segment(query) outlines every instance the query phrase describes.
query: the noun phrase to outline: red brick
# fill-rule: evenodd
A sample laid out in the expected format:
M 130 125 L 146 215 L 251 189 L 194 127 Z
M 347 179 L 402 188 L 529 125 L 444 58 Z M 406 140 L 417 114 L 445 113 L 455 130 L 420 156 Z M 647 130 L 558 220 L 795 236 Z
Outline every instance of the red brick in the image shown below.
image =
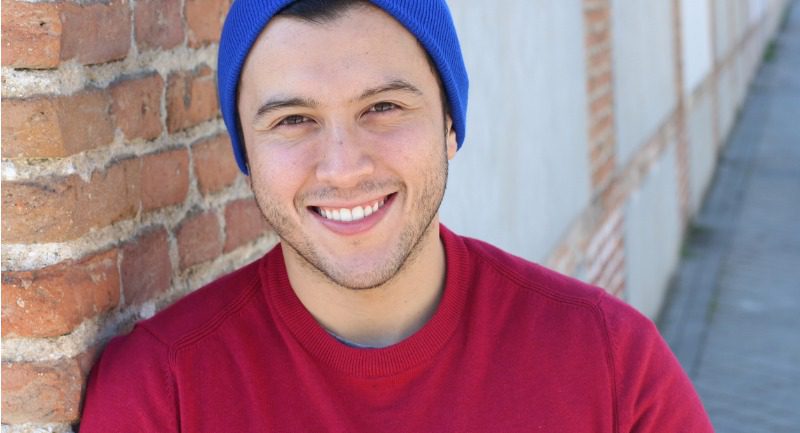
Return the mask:
M 206 65 L 193 71 L 177 72 L 170 75 L 168 79 L 167 90 L 167 126 L 170 133 L 182 130 L 212 119 L 216 117 L 218 113 L 217 97 L 212 70 Z
M 189 160 L 188 152 L 185 148 L 146 155 L 142 160 L 141 190 L 143 210 L 148 211 L 167 206 L 183 203 L 187 196 L 189 185 L 189 172 L 188 168 Z
M 29 99 L 12 99 L 3 101 L 2 125 L 3 157 L 31 157 L 36 158 L 63 157 L 107 145 L 114 140 L 114 127 L 110 112 L 111 98 L 106 90 L 86 90 L 73 95 L 47 98 L 42 96 Z
M 54 157 L 67 156 L 68 152 L 64 147 L 57 111 L 57 105 L 53 99 L 41 98 L 34 98 L 25 100 L 15 99 L 3 99 L 2 104 L 2 154 L 3 158 L 28 157 Z
M 607 92 L 593 100 L 590 104 L 590 114 L 595 117 L 612 107 L 613 101 L 613 95 L 611 92 Z
M 10 182 L 3 182 L 2 193 L 2 205 L 4 214 L 2 220 L 2 234 L 4 242 L 19 243 L 60 242 L 80 237 L 92 229 L 104 227 L 120 220 L 134 216 L 139 208 L 139 174 L 140 160 L 131 159 L 117 163 L 106 170 L 94 172 L 88 183 L 76 175 L 41 178 L 30 181 Z
M 138 0 L 135 5 L 134 19 L 135 39 L 140 51 L 145 51 L 158 48 L 165 49 L 173 48 L 182 42 L 184 38 L 183 22 L 181 16 L 180 2 L 173 0 Z
M 226 224 L 225 231 L 226 237 L 223 251 L 227 253 L 237 248 L 258 238 L 267 232 L 270 228 L 263 216 L 254 199 L 240 199 L 228 203 L 225 210 L 225 218 Z
M 593 94 L 599 89 L 612 86 L 612 74 L 610 70 L 594 75 L 590 74 L 589 79 L 588 94 Z
M 87 374 L 79 359 L 74 358 L 53 361 L 37 362 L 2 362 L 2 423 L 7 424 L 38 423 L 70 423 L 78 420 L 82 387 Z
M 185 269 L 199 263 L 214 259 L 220 255 L 223 247 L 220 232 L 219 222 L 215 213 L 211 212 L 205 212 L 187 217 L 181 224 L 177 232 L 177 240 L 180 259 L 180 266 L 181 270 Z
M 2 66 L 39 69 L 54 68 L 58 66 L 60 57 L 61 45 L 62 25 L 59 15 L 59 4 L 53 3 L 32 3 L 10 0 L 2 0 Z
M 123 248 L 123 257 L 121 263 L 121 278 L 126 305 L 137 305 L 167 291 L 170 286 L 172 271 L 167 233 L 164 228 L 159 227 L 144 233 L 127 243 Z
M 224 20 L 230 5 L 228 0 L 186 0 L 185 9 L 184 13 L 188 28 L 188 42 L 191 47 L 195 47 L 218 42 Z
M 141 138 L 147 140 L 158 138 L 162 132 L 161 109 L 161 103 L 164 86 L 164 82 L 160 75 L 154 73 L 141 78 L 131 79 L 118 82 L 111 87 L 112 102 L 112 111 L 117 125 L 122 131 L 127 139 Z
M 591 124 L 589 134 L 590 141 L 594 141 L 598 139 L 606 136 L 612 131 L 614 126 L 613 123 L 614 119 L 610 111 L 604 115 L 600 115 L 596 116 L 591 120 Z
M 612 58 L 611 50 L 608 48 L 600 49 L 595 52 L 591 53 L 589 57 L 588 67 L 590 70 L 601 71 L 611 70 Z
M 592 167 L 592 185 L 596 187 L 604 187 L 609 180 L 612 175 L 614 171 L 615 165 L 615 157 L 610 157 L 603 161 L 600 165 Z
M 610 11 L 609 7 L 602 7 L 586 11 L 584 16 L 587 23 L 591 25 L 599 23 L 606 23 L 610 21 Z
M 86 319 L 113 309 L 118 304 L 120 292 L 117 264 L 117 249 L 89 257 L 78 262 L 68 261 L 34 271 L 6 272 L 2 274 L 2 336 L 37 337 L 52 337 L 67 334 L 73 330 Z
M 239 171 L 232 152 L 230 140 L 227 134 L 222 134 L 199 142 L 192 146 L 194 170 L 200 192 L 206 194 L 217 192 L 233 184 L 237 179 Z
M 83 64 L 97 64 L 125 58 L 129 51 L 131 43 L 130 39 L 131 25 L 130 9 L 127 0 L 110 0 L 110 1 L 85 4 L 70 2 L 64 3 L 61 12 L 61 18 L 63 25 L 63 31 L 61 53 L 61 60 L 74 59 Z

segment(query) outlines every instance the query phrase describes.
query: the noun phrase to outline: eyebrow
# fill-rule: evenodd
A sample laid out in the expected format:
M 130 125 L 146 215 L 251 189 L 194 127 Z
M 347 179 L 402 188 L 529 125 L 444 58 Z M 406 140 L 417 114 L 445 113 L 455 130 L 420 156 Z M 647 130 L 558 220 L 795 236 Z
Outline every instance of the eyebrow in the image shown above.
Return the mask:
M 392 91 L 403 91 L 422 96 L 422 92 L 416 87 L 405 80 L 397 79 L 382 85 L 365 90 L 356 100 L 362 100 L 380 93 Z
M 258 122 L 259 119 L 271 112 L 284 108 L 293 107 L 315 107 L 319 105 L 317 101 L 308 98 L 294 97 L 278 97 L 269 100 L 260 106 L 257 111 L 254 118 L 254 123 Z M 392 91 L 403 91 L 419 95 L 423 94 L 417 87 L 404 80 L 396 79 L 382 85 L 367 89 L 353 100 L 362 100 L 376 95 L 382 93 Z
M 254 122 L 256 122 L 265 115 L 271 112 L 282 108 L 291 107 L 314 107 L 318 105 L 316 101 L 306 98 L 293 97 L 285 98 L 280 97 L 269 100 L 260 106 L 255 115 Z

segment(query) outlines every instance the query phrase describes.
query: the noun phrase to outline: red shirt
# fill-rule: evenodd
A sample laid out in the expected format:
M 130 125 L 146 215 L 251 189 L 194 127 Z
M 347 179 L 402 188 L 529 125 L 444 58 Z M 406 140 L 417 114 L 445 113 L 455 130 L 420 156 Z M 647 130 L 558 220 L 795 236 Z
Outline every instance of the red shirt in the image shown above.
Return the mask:
M 441 233 L 448 263 L 444 294 L 435 314 L 421 330 L 398 344 L 383 349 L 360 349 L 346 346 L 327 333 L 302 305 L 289 284 L 280 245 L 257 261 L 193 293 L 151 319 L 139 323 L 131 333 L 110 342 L 90 377 L 80 433 L 128 431 L 175 432 L 530 432 L 713 432 L 712 428 L 693 387 L 650 320 L 603 291 L 508 254 L 482 242 L 457 236 L 442 226 Z

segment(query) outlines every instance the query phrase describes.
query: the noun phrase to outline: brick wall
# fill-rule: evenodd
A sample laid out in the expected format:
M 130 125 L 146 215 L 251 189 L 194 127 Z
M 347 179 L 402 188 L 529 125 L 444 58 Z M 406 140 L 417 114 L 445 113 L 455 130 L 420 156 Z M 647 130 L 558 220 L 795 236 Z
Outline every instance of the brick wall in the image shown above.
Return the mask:
M 716 154 L 724 142 L 733 125 L 724 125 L 718 115 L 721 93 L 745 95 L 747 86 L 758 64 L 758 59 L 774 32 L 787 3 L 781 0 L 773 0 L 768 4 L 766 13 L 756 22 L 749 24 L 721 61 L 716 61 L 702 84 L 689 94 L 683 92 L 680 7 L 681 0 L 671 0 L 673 19 L 672 25 L 675 77 L 676 105 L 673 111 L 645 141 L 639 144 L 637 151 L 623 164 L 618 160 L 614 124 L 613 45 L 611 37 L 614 27 L 611 17 L 611 0 L 583 0 L 586 64 L 587 119 L 588 123 L 587 139 L 591 176 L 592 201 L 572 224 L 545 261 L 548 266 L 597 285 L 620 297 L 626 298 L 626 274 L 625 206 L 641 188 L 645 180 L 665 153 L 674 148 L 680 222 L 684 230 L 699 208 L 691 208 L 691 195 L 703 196 L 705 191 L 692 191 L 690 187 L 689 146 L 712 146 Z M 701 95 L 710 91 L 714 102 L 713 143 L 689 142 L 686 120 L 689 105 Z M 743 78 L 738 84 L 739 88 L 730 88 L 720 85 L 720 73 L 737 60 L 749 61 Z M 712 18 L 710 23 L 712 44 L 716 43 L 714 27 L 716 21 Z M 735 101 L 730 109 L 736 111 L 744 98 Z M 746 7 L 744 0 L 737 0 L 737 6 Z M 707 0 L 713 10 L 716 1 Z
M 238 172 L 218 110 L 214 75 L 217 41 L 229 0 L 137 0 L 27 2 L 2 0 L 2 341 L 2 431 L 69 431 L 78 419 L 85 378 L 102 345 L 112 336 L 128 329 L 134 321 L 151 315 L 185 293 L 258 257 L 275 242 L 253 201 L 245 178 Z

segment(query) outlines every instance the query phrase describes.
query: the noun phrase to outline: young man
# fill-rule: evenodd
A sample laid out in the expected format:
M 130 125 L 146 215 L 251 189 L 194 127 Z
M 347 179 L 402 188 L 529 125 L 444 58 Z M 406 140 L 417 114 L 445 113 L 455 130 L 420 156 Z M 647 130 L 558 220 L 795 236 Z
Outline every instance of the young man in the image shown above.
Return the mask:
M 199 290 L 111 343 L 91 375 L 81 431 L 470 432 L 708 432 L 712 430 L 693 388 L 650 321 L 602 291 L 554 273 L 475 240 L 459 237 L 439 224 L 438 209 L 444 193 L 448 164 L 464 137 L 467 78 L 450 14 L 443 0 L 316 1 L 235 0 L 220 41 L 219 83 L 221 106 L 241 169 L 247 173 L 261 210 L 280 238 L 280 244 L 258 261 Z

